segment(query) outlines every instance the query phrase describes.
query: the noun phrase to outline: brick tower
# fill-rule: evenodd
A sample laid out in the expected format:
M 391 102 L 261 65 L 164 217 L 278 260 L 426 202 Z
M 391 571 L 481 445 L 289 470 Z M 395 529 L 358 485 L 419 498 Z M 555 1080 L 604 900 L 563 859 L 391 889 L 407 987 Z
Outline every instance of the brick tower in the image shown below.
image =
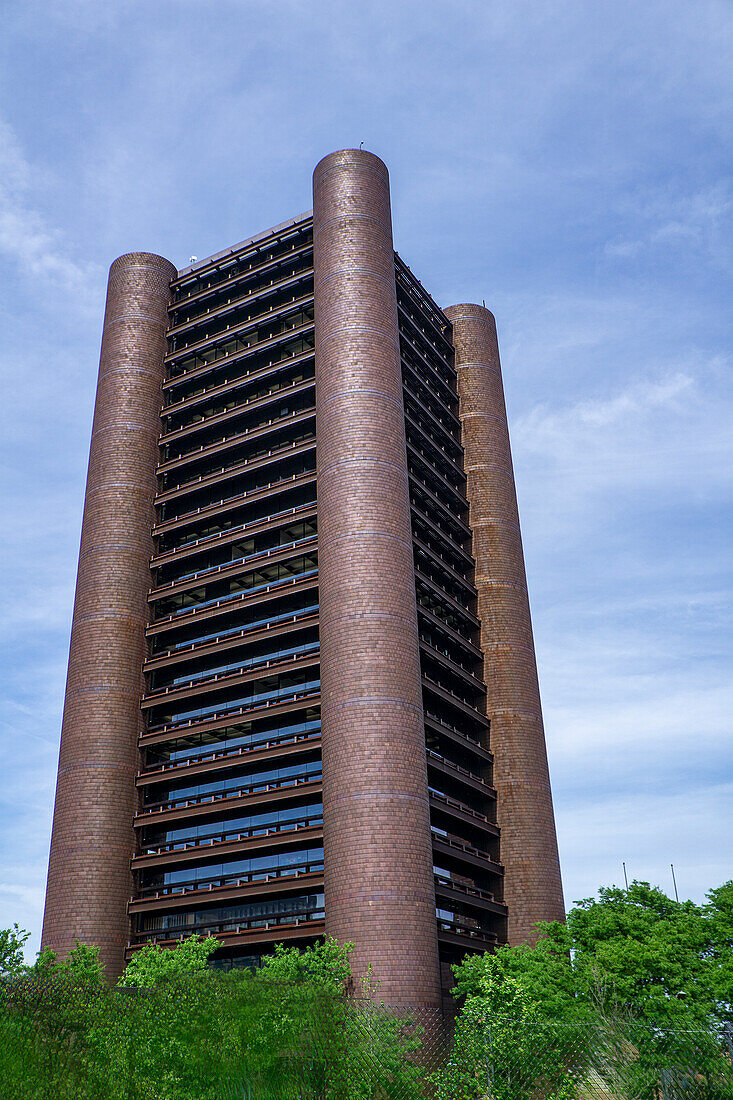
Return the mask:
M 70 649 L 42 941 L 64 955 L 74 946 L 74 938 L 100 946 L 100 959 L 114 973 L 129 937 L 126 906 L 132 891 L 130 860 L 135 847 L 132 820 L 136 805 L 135 777 L 139 766 L 137 745 L 142 726 L 140 706 L 152 536 L 155 473 L 170 283 L 178 272 L 166 259 L 145 253 L 134 253 L 117 258 L 110 270 L 88 472 Z
M 181 270 L 148 253 L 120 257 L 110 272 L 73 623 L 42 943 L 66 954 L 76 938 L 99 945 L 110 977 L 144 944 L 173 945 L 192 932 L 217 937 L 214 966 L 256 966 L 278 942 L 304 947 L 326 933 L 355 944 L 354 970 L 372 973 L 380 1000 L 436 1007 L 452 984 L 451 962 L 507 941 L 531 939 L 535 920 L 562 916 L 562 897 L 506 419 L 492 316 L 475 305 L 442 311 L 393 248 L 388 171 L 372 153 L 345 149 L 324 158 L 314 172 L 314 209 Z
M 508 908 L 508 938 L 510 943 L 535 942 L 537 921 L 564 920 L 563 896 L 528 595 L 496 329 L 493 315 L 483 307 L 463 303 L 445 310 L 452 326 L 467 484 L 476 571 L 476 582 L 492 747 L 495 757 L 494 780 L 497 792 L 502 858 L 505 868 L 504 898 Z
M 417 1003 L 441 1003 L 415 586 L 389 185 L 386 167 L 370 153 L 348 150 L 330 155 L 318 164 L 314 177 L 314 224 L 320 615 L 324 796 L 326 929 L 339 940 L 355 942 L 355 971 L 363 974 L 371 963 L 384 999 L 399 999 L 409 987 Z

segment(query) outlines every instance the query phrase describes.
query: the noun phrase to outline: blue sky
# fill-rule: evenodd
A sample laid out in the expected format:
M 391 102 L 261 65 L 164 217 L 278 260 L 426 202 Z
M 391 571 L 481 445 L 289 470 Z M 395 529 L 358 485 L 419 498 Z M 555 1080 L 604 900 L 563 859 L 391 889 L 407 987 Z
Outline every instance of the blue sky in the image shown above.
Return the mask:
M 733 8 L 726 0 L 550 0 L 359 0 L 5 0 L 0 57 L 0 244 L 2 539 L 0 806 L 0 928 L 16 920 L 39 939 L 73 593 L 107 269 L 118 253 L 157 251 L 181 267 L 309 208 L 314 163 L 332 149 L 364 143 L 391 168 L 396 247 L 440 303 L 485 300 L 498 319 L 567 900 L 571 902 L 629 873 L 671 889 L 670 861 L 682 894 L 696 898 L 733 875 L 731 864 L 731 527 L 731 151 Z

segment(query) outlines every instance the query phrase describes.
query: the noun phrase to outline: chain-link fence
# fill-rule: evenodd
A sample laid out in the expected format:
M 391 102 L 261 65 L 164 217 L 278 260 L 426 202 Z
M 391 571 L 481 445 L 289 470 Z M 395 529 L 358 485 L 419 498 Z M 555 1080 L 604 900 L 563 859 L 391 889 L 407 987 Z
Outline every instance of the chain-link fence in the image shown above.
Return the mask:
M 24 989 L 0 998 L 0 1099 L 8 1100 L 546 1100 L 733 1100 L 733 1046 L 726 1032 L 672 1030 L 622 1021 L 575 1025 L 490 1017 L 470 1007 L 449 1028 L 438 1011 L 387 1008 L 368 1001 L 348 1000 L 313 987 L 214 978 L 150 990 Z
M 579 1025 L 494 1018 L 488 1020 L 481 1012 L 469 1009 L 458 1021 L 449 1053 L 437 1073 L 431 1075 L 436 1100 L 637 1100 L 722 1100 L 733 1097 L 733 1045 L 728 1031 L 677 1030 L 618 1020 Z

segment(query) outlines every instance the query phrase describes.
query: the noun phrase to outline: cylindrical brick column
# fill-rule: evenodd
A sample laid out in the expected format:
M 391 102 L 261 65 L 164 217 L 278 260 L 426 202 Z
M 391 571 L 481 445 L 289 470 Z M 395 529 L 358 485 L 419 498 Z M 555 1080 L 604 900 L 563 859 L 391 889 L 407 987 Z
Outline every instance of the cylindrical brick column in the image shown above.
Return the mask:
M 326 929 L 331 936 L 357 945 L 351 962 L 358 975 L 371 965 L 378 998 L 393 1004 L 440 1005 L 440 991 L 415 590 L 388 174 L 383 162 L 363 150 L 343 150 L 321 160 L 314 173 L 314 229 L 318 520 L 322 702 Z
M 100 947 L 100 957 L 110 978 L 120 974 L 129 927 L 126 907 L 132 892 L 130 861 L 134 848 L 132 821 L 136 806 L 137 741 L 141 726 L 140 704 L 152 543 L 153 512 L 170 282 L 178 272 L 167 260 L 153 254 L 135 253 L 117 258 L 110 270 L 87 481 L 61 740 L 42 942 L 66 956 L 75 939 Z
M 536 922 L 543 920 L 564 920 L 563 896 L 533 638 L 495 322 L 491 312 L 477 305 L 461 304 L 444 311 L 452 323 L 459 400 L 476 573 L 491 743 L 495 755 L 494 776 L 508 912 L 508 936 L 511 944 L 537 941 Z

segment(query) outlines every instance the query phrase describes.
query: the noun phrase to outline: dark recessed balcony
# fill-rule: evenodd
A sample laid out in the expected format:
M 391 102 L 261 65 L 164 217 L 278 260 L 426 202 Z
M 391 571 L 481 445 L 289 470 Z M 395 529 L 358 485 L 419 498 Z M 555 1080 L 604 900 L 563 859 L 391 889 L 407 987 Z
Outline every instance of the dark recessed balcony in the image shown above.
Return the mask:
M 174 821 L 186 820 L 246 809 L 256 806 L 322 795 L 322 778 L 295 778 L 259 783 L 237 790 L 184 799 L 179 802 L 168 803 L 136 813 L 133 819 L 133 828 L 166 826 Z
M 160 946 L 174 946 L 193 932 L 206 936 L 215 936 L 223 946 L 260 944 L 272 947 L 275 943 L 297 941 L 312 942 L 315 938 L 325 935 L 325 911 L 321 910 L 304 916 L 295 918 L 290 915 L 272 916 L 267 919 L 216 921 L 206 924 L 200 924 L 179 930 L 165 930 L 143 931 L 135 934 L 135 942 L 129 943 L 124 956 L 128 962 L 133 954 L 147 943 L 153 943 Z
M 193 655 L 197 658 L 221 653 L 247 645 L 258 643 L 269 638 L 276 638 L 298 631 L 312 630 L 318 626 L 319 617 L 318 612 L 309 607 L 302 612 L 290 612 L 265 620 L 258 620 L 240 627 L 233 627 L 205 640 L 197 640 L 178 644 L 164 651 L 157 651 L 155 655 L 146 660 L 143 667 L 144 673 L 150 673 L 156 670 L 172 668 L 179 664 L 189 662 Z
M 263 894 L 269 896 L 307 889 L 323 890 L 323 864 L 319 865 L 310 865 L 296 869 L 276 869 L 269 872 L 252 872 L 233 876 L 231 881 L 215 880 L 209 883 L 186 883 L 179 886 L 154 887 L 138 892 L 128 903 L 127 910 L 130 915 L 138 913 L 167 911 L 210 903 L 214 905 L 227 901 L 244 901 Z
M 259 307 L 259 312 L 248 318 L 253 325 L 258 326 L 269 317 L 292 309 L 294 303 L 307 304 L 313 302 L 313 272 L 311 267 L 304 267 L 296 272 L 287 271 L 280 279 L 274 279 L 248 293 L 244 287 L 239 294 L 232 293 L 232 283 L 225 289 L 229 296 L 224 300 L 223 295 L 219 295 L 219 302 L 182 321 L 170 324 L 167 331 L 167 340 L 175 340 L 187 333 L 194 333 L 197 328 L 233 313 L 243 308 Z M 168 380 L 168 385 L 185 380 L 187 373 Z M 300 292 L 286 298 L 280 297 L 284 291 L 296 291 Z M 281 298 L 273 306 L 265 303 L 273 297 Z M 211 340 L 221 335 L 221 331 L 211 335 Z M 179 304 L 177 312 L 182 312 Z
M 152 530 L 153 537 L 158 537 L 186 524 L 190 525 L 192 521 L 216 516 L 218 518 L 222 513 L 247 505 L 250 501 L 273 496 L 301 485 L 315 483 L 317 473 L 313 470 L 289 476 L 209 504 L 155 525 Z
M 286 715 L 320 703 L 320 688 L 316 689 L 300 691 L 296 689 L 286 697 L 257 703 L 251 706 L 239 706 L 229 710 L 223 707 L 221 711 L 205 718 L 189 718 L 181 721 L 162 724 L 141 734 L 139 741 L 140 748 L 161 743 L 180 736 L 181 732 L 190 733 L 198 733 L 207 732 L 231 724 L 232 720 L 242 717 L 251 722 L 262 717 Z
M 423 687 L 452 708 L 469 717 L 474 724 L 485 728 L 489 728 L 489 720 L 479 711 L 460 697 L 447 689 L 423 672 L 422 677 Z
M 149 637 L 173 626 L 188 625 L 193 621 L 197 622 L 237 610 L 245 602 L 251 606 L 289 594 L 293 591 L 299 592 L 313 588 L 318 588 L 317 570 L 312 570 L 306 574 L 278 579 L 254 591 L 230 594 L 204 606 L 179 609 L 179 612 L 157 619 L 147 629 L 145 635 Z
M 443 499 L 443 495 L 447 495 L 464 515 L 468 513 L 469 503 L 464 493 L 451 481 L 446 473 L 417 446 L 417 440 L 413 441 L 408 434 L 407 445 L 407 450 L 410 461 L 410 472 L 435 493 Z
M 315 448 L 316 443 L 314 438 L 294 442 L 287 442 L 251 459 L 246 460 L 192 478 L 157 494 L 154 501 L 155 506 L 163 504 L 208 487 L 222 485 L 226 482 L 295 457 L 312 452 Z
M 421 597 L 424 597 L 428 604 L 428 610 L 430 610 L 430 604 L 446 610 L 453 618 L 461 621 L 467 625 L 468 629 L 478 631 L 480 627 L 480 622 L 476 615 L 421 571 L 416 564 L 415 571 L 418 608 L 422 607 Z
M 499 827 L 491 822 L 486 815 L 475 810 L 458 800 L 433 790 L 429 790 L 429 801 L 431 810 L 444 816 L 461 823 L 488 835 L 499 836 Z
M 425 710 L 425 726 L 427 730 L 438 735 L 471 755 L 487 764 L 493 764 L 493 753 L 479 743 L 476 737 L 455 726 Z
M 166 701 L 184 701 L 202 694 L 207 694 L 213 690 L 221 691 L 255 681 L 267 675 L 289 671 L 296 671 L 318 665 L 320 661 L 320 654 L 308 654 L 291 653 L 263 662 L 248 670 L 221 674 L 204 681 L 194 680 L 175 686 L 170 686 L 147 694 L 142 697 L 141 706 L 143 710 L 159 705 Z
M 221 424 L 226 424 L 235 419 L 239 420 L 249 412 L 266 409 L 270 405 L 276 405 L 286 399 L 296 397 L 314 388 L 314 379 L 310 378 L 264 396 L 241 402 L 234 407 L 196 420 L 191 423 L 163 433 L 159 439 L 159 445 L 163 447 Z M 250 424 L 249 429 L 253 431 L 265 426 L 271 428 L 273 424 L 279 424 L 285 414 L 279 414 L 266 420 L 262 418 L 255 424 Z M 312 349 L 302 349 L 289 358 L 292 360 L 309 350 L 312 356 Z M 300 412 L 305 411 L 301 407 Z
M 425 515 L 437 515 L 449 525 L 455 537 L 467 542 L 472 536 L 472 532 L 465 521 L 451 509 L 442 498 L 437 495 L 427 481 L 412 469 L 409 469 L 409 481 L 412 498 L 413 493 L 418 494 L 428 502 L 428 508 Z
M 450 412 L 451 417 L 457 421 L 460 431 L 460 421 L 452 410 L 457 404 L 457 396 L 454 386 L 447 379 L 446 375 L 451 371 L 455 380 L 455 372 L 441 358 L 435 347 L 431 346 L 417 324 L 404 308 L 398 304 L 400 348 L 403 353 L 403 344 L 415 358 L 427 375 Z M 440 363 L 440 369 L 430 360 L 429 356 L 434 354 Z
M 469 867 L 485 870 L 502 877 L 504 873 L 504 865 L 494 860 L 489 853 L 457 838 L 448 835 L 442 836 L 431 830 L 434 856 L 442 859 L 446 857 L 455 859 Z
M 286 759 L 316 752 L 321 748 L 321 738 L 320 731 L 310 733 L 297 733 L 269 739 L 250 746 L 243 746 L 199 756 L 194 759 L 155 766 L 147 769 L 136 778 L 137 788 L 144 788 L 152 784 L 181 776 L 188 777 L 206 775 L 263 760 L 278 759 Z
M 309 320 L 301 326 L 268 336 L 261 341 L 257 339 L 257 331 L 259 323 L 257 319 L 245 319 L 238 323 L 209 335 L 205 335 L 166 354 L 164 362 L 169 369 L 179 361 L 226 340 L 245 337 L 250 329 L 254 329 L 254 339 L 241 349 L 244 353 L 267 350 L 277 345 L 294 333 L 301 334 L 308 331 L 313 332 L 313 321 Z M 232 359 L 241 353 L 239 348 L 233 355 L 229 357 L 225 352 L 210 361 L 212 365 L 225 359 Z M 246 298 L 237 303 L 238 308 L 246 303 Z M 277 317 L 277 311 L 273 311 L 273 316 Z
M 433 770 L 458 782 L 487 798 L 496 800 L 496 790 L 480 776 L 449 760 L 430 749 L 426 749 L 428 768 Z
M 463 950 L 484 951 L 490 950 L 499 944 L 498 934 L 482 929 L 477 929 L 456 921 L 450 921 L 440 918 L 437 920 L 439 944 L 458 948 Z
M 492 892 L 465 885 L 441 875 L 435 875 L 436 897 L 450 902 L 468 905 L 482 911 L 493 913 L 501 917 L 505 917 L 507 912 L 506 906 L 501 902 L 497 901 Z
M 300 847 L 323 839 L 323 815 L 315 815 L 298 822 L 288 822 L 265 826 L 253 826 L 201 837 L 152 845 L 143 845 L 139 854 L 132 858 L 131 867 L 133 871 L 167 868 L 214 857 L 220 859 L 274 848 L 281 849 L 296 845 Z
M 482 707 L 486 689 L 483 680 L 478 677 L 468 668 L 431 642 L 428 638 L 420 634 L 420 645 L 421 653 L 439 666 L 452 677 L 460 681 L 463 689 L 476 694 L 479 698 L 474 700 L 477 704 L 480 700 Z
M 435 395 L 403 359 L 403 384 L 405 404 L 406 425 L 419 432 L 422 439 L 429 440 L 433 447 L 442 453 L 446 462 L 453 466 L 460 478 L 465 481 L 462 465 L 463 450 L 459 441 L 441 420 L 439 415 L 445 415 L 448 410 L 435 402 Z
M 233 448 L 248 444 L 278 430 L 287 428 L 315 418 L 315 405 L 302 410 L 297 410 L 275 418 L 257 427 L 234 432 L 229 435 L 225 434 L 217 439 L 194 448 L 176 457 L 160 462 L 156 469 L 156 475 L 162 476 L 176 469 L 185 468 L 200 460 L 209 458 Z
M 456 529 L 449 523 L 450 530 L 443 525 L 440 516 L 433 514 L 429 515 L 418 505 L 412 500 L 411 507 L 413 538 L 416 527 L 422 534 L 422 541 L 427 541 L 424 532 L 428 532 L 445 550 L 448 555 L 461 561 L 468 571 L 474 569 L 475 565 L 474 560 L 463 546 L 469 540 L 463 531 L 459 531 L 460 538 L 456 541 Z M 446 513 L 453 521 L 452 513 Z
M 312 237 L 297 247 L 287 249 L 263 263 L 261 256 L 253 255 L 254 263 L 250 263 L 245 269 L 238 265 L 244 261 L 227 259 L 231 265 L 230 272 L 217 281 L 201 287 L 201 279 L 210 277 L 206 269 L 173 281 L 172 286 L 175 293 L 188 283 L 192 286 L 191 292 L 175 299 L 169 308 L 169 313 L 174 314 L 193 303 L 209 296 L 214 296 L 233 286 L 238 286 L 247 281 L 254 281 L 265 273 L 306 257 L 313 252 Z M 220 265 L 212 265 L 211 273 L 221 271 Z M 280 238 L 272 237 L 273 242 Z
M 451 356 L 453 348 L 445 333 L 451 330 L 451 323 L 443 312 L 405 262 L 396 252 L 395 254 L 396 285 L 398 294 L 407 296 L 411 301 L 426 323 L 430 325 L 435 339 L 444 345 L 447 353 Z
M 148 594 L 148 602 L 152 603 L 164 597 L 200 586 L 201 582 L 228 578 L 249 571 L 252 566 L 283 561 L 317 549 L 317 534 L 310 534 L 287 544 L 271 547 L 240 558 L 202 569 L 182 576 L 150 590 Z
M 220 532 L 195 538 L 173 549 L 154 555 L 150 560 L 151 569 L 192 557 L 241 538 L 242 534 L 253 535 L 272 529 L 273 531 L 289 522 L 294 518 L 304 520 L 315 516 L 318 509 L 314 501 L 293 507 L 228 528 Z

